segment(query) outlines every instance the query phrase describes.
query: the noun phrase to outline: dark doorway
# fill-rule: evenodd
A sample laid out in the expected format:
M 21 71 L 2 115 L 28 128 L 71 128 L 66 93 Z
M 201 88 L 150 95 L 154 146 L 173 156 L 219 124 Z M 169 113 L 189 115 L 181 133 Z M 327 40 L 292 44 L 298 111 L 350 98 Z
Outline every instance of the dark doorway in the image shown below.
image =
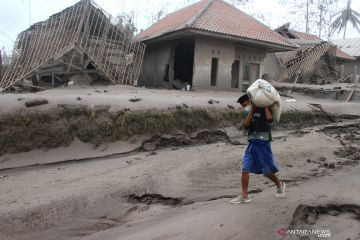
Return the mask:
M 193 72 L 194 54 L 194 40 L 192 39 L 187 39 L 185 40 L 181 40 L 176 47 L 175 51 L 174 60 L 174 80 L 181 80 L 184 84 L 185 82 L 188 84 L 192 85 Z
M 218 64 L 218 58 L 212 58 L 211 73 L 211 86 L 216 86 L 217 80 Z
M 240 64 L 239 60 L 235 60 L 233 64 L 232 65 L 231 76 L 232 74 L 231 88 L 239 88 L 239 76 L 240 72 L 239 69 L 240 71 L 239 67 L 240 69 Z

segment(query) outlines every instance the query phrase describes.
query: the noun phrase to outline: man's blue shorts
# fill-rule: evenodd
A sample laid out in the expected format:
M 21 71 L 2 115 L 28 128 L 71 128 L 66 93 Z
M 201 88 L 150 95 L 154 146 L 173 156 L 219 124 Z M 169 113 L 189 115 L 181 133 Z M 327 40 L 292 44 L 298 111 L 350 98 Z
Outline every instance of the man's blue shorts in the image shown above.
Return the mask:
M 266 176 L 271 173 L 275 173 L 279 171 L 277 167 L 274 162 L 273 155 L 271 149 L 270 142 L 268 141 L 259 140 L 253 139 L 255 140 L 250 140 L 243 159 L 242 164 L 242 172 L 245 172 L 258 174 L 262 174 Z

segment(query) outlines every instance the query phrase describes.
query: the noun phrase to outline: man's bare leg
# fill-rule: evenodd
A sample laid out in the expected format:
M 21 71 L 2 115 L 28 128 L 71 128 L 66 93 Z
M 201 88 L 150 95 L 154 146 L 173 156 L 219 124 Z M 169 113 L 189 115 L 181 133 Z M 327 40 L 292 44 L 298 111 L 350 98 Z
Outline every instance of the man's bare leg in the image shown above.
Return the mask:
M 243 198 L 247 198 L 248 197 L 248 193 L 249 177 L 249 173 L 245 172 L 242 172 L 242 194 Z
M 281 186 L 281 184 L 279 180 L 274 173 L 271 173 L 268 175 L 267 176 L 270 180 L 276 184 L 277 188 L 280 188 Z

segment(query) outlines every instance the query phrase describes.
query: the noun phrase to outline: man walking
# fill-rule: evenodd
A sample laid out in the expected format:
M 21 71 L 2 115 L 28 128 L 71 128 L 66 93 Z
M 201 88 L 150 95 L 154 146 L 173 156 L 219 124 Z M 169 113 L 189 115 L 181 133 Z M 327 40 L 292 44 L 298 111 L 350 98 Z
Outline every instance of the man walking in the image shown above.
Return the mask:
M 235 204 L 252 202 L 252 200 L 248 195 L 249 173 L 262 174 L 270 179 L 277 187 L 277 191 L 275 195 L 276 198 L 285 198 L 285 190 L 286 186 L 284 182 L 280 182 L 275 173 L 279 171 L 274 161 L 270 144 L 272 140 L 271 131 L 274 121 L 269 107 L 261 108 L 254 106 L 246 93 L 244 95 L 239 98 L 238 101 L 242 106 L 246 115 L 244 122 L 244 126 L 248 131 L 248 141 L 249 143 L 242 162 L 242 175 L 241 179 L 242 187 L 242 193 L 237 197 L 231 200 L 230 203 Z

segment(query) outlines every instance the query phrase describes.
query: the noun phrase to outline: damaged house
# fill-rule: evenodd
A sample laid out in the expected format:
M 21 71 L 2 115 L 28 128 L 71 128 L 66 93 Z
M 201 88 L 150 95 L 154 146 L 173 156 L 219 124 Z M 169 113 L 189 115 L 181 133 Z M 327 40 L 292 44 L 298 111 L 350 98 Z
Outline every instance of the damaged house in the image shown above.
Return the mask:
M 109 81 L 115 84 L 135 85 L 140 72 L 145 46 L 136 40 L 132 33 L 128 32 L 116 20 L 90 0 L 82 0 L 74 5 L 58 13 L 51 16 L 45 21 L 34 24 L 29 28 L 19 34 L 16 40 L 10 65 L 0 82 L 0 90 L 4 90 L 16 84 L 31 83 L 35 85 L 59 85 L 66 84 L 70 81 L 79 82 L 86 84 L 99 80 Z
M 347 62 L 351 62 L 355 60 L 354 58 L 339 49 L 332 43 L 325 41 L 314 35 L 300 32 L 289 29 L 289 23 L 288 23 L 274 30 L 279 33 L 279 34 L 289 39 L 292 43 L 296 44 L 300 47 L 294 51 L 279 52 L 272 54 L 268 54 L 265 60 L 264 67 L 264 72 L 267 78 L 276 80 L 282 82 L 291 82 L 298 83 L 319 84 L 332 83 L 336 81 L 341 81 L 347 79 L 346 75 L 341 73 L 341 65 L 338 63 Z
M 335 44 L 336 44 L 339 50 L 354 58 L 354 61 L 339 61 L 339 65 L 341 66 L 341 72 L 345 75 L 350 75 L 353 80 L 357 79 L 358 81 L 360 78 L 360 38 L 352 38 L 350 39 L 342 39 L 331 41 Z
M 144 57 L 144 62 L 138 85 L 143 86 L 174 88 L 180 89 L 187 85 L 191 85 L 195 88 L 209 89 L 238 90 L 262 76 L 263 70 L 263 61 L 267 52 L 286 51 L 295 49 L 297 46 L 237 8 L 221 0 L 202 0 L 194 4 L 167 15 L 162 19 L 140 33 L 136 38 L 146 44 L 146 49 Z

